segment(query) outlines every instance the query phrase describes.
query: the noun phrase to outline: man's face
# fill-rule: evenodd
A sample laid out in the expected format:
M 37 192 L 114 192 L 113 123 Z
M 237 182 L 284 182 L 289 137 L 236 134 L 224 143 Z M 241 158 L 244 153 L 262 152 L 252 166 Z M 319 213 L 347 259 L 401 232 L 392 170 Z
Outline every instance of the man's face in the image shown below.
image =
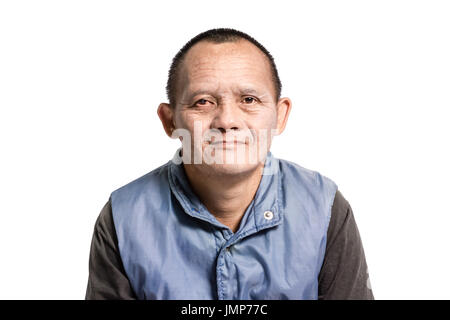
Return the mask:
M 267 59 L 259 49 L 248 41 L 241 41 L 217 44 L 204 41 L 197 43 L 187 53 L 178 74 L 177 93 L 177 104 L 173 112 L 173 121 L 175 129 L 187 130 L 190 134 L 191 143 L 183 144 L 183 154 L 190 152 L 192 162 L 202 169 L 224 174 L 237 174 L 252 170 L 262 163 L 270 147 L 272 136 L 284 128 L 283 117 L 287 119 L 286 108 L 282 108 L 282 114 L 279 115 L 270 65 Z

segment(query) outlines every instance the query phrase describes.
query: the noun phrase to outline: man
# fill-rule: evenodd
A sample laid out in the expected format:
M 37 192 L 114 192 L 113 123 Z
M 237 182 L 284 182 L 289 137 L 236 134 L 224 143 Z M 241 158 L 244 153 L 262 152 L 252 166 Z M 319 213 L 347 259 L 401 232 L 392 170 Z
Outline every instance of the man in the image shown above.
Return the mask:
M 200 34 L 188 42 L 173 59 L 167 86 L 169 102 L 160 104 L 158 114 L 167 135 L 182 140 L 182 146 L 171 161 L 113 192 L 97 220 L 92 241 L 89 267 L 90 271 L 86 299 L 373 299 L 363 248 L 351 208 L 333 181 L 316 172 L 287 161 L 275 158 L 269 151 L 273 136 L 283 132 L 291 109 L 290 98 L 280 98 L 281 84 L 273 58 L 265 48 L 249 35 L 233 29 L 213 29 Z

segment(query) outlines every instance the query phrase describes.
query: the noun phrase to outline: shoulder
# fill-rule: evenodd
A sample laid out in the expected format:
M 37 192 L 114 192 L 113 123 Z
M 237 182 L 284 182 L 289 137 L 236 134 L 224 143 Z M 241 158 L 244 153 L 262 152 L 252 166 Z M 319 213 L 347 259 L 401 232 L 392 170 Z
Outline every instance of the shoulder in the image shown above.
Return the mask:
M 334 181 L 326 176 L 317 171 L 302 166 L 297 163 L 283 159 L 278 159 L 280 164 L 280 168 L 282 172 L 286 175 L 286 174 L 294 176 L 296 178 L 300 178 L 299 182 L 309 183 L 313 185 L 320 186 L 325 183 L 332 184 L 336 185 Z
M 285 184 L 300 187 L 312 193 L 319 193 L 323 194 L 332 201 L 333 201 L 337 188 L 337 184 L 333 180 L 317 171 L 310 169 L 304 167 L 294 162 L 283 159 L 278 159 L 281 173 L 282 177 L 282 183 Z
M 153 192 L 157 190 L 167 183 L 168 175 L 169 161 L 163 165 L 126 184 L 115 190 L 111 194 L 111 201 L 113 205 L 119 199 L 130 199 L 147 192 Z
M 313 212 L 320 213 L 320 217 L 324 217 L 324 229 L 328 225 L 331 215 L 331 209 L 337 189 L 337 184 L 331 179 L 317 171 L 306 168 L 303 166 L 288 160 L 279 159 L 280 177 L 280 182 L 284 201 L 294 203 L 294 207 L 307 208 L 307 212 L 313 216 Z

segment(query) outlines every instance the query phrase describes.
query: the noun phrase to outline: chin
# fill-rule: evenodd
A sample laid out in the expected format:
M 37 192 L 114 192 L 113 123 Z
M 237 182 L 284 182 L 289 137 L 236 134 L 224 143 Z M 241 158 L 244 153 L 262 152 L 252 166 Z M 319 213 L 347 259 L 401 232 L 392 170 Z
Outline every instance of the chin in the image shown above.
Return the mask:
M 230 176 L 235 175 L 240 175 L 252 172 L 258 168 L 260 164 L 258 163 L 254 164 L 252 163 L 238 164 L 234 163 L 228 164 L 209 164 L 209 165 L 204 163 L 203 166 L 206 166 L 208 171 L 213 174 L 218 175 L 226 175 Z
M 247 145 L 244 149 L 225 149 L 215 148 L 212 153 L 210 148 L 206 153 L 205 149 L 201 150 L 197 150 L 197 155 L 201 155 L 202 163 L 193 164 L 200 170 L 209 175 L 218 175 L 227 176 L 240 175 L 253 172 L 263 165 L 264 161 L 261 162 L 261 158 L 258 157 L 256 151 L 259 149 L 251 148 L 249 149 Z M 195 154 L 195 150 L 192 150 L 191 154 Z M 242 152 L 239 158 L 238 156 L 238 152 Z M 252 156 L 248 155 L 251 151 Z

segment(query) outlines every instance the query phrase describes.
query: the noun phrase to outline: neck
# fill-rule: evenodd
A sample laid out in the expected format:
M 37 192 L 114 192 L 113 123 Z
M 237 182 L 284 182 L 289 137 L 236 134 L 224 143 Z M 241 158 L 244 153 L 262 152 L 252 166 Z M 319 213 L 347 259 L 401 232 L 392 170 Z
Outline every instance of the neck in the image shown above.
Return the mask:
M 192 188 L 196 194 L 209 211 L 219 221 L 230 228 L 234 233 L 238 230 L 240 222 L 245 212 L 255 195 L 262 177 L 262 172 L 264 165 L 260 165 L 253 170 L 242 174 L 219 175 L 212 173 L 205 173 L 198 165 L 184 164 L 185 171 Z

